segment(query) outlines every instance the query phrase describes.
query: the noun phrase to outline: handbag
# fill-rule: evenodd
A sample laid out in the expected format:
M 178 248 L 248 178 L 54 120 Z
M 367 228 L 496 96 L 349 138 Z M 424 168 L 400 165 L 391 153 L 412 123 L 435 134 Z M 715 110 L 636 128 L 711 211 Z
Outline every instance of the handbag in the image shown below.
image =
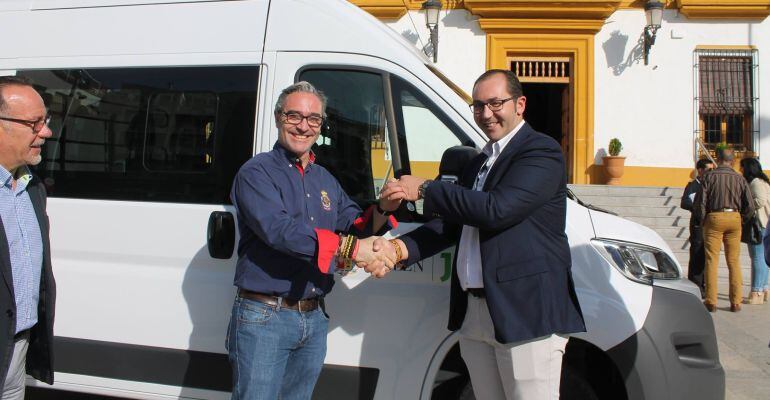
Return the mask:
M 756 213 L 744 223 L 742 227 L 741 242 L 753 245 L 756 245 L 762 243 L 763 234 L 764 228 L 763 228 L 759 219 L 756 214 Z

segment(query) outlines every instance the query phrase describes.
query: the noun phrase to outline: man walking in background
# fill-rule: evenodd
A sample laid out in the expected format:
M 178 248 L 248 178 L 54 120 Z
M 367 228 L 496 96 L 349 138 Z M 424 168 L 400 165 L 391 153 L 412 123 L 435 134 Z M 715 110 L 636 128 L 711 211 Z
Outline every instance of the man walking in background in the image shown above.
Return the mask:
M 729 274 L 729 294 L 731 311 L 736 312 L 741 311 L 742 295 L 742 280 L 740 262 L 740 251 L 742 223 L 752 216 L 754 211 L 752 194 L 746 180 L 732 168 L 735 156 L 732 149 L 724 149 L 718 156 L 718 167 L 702 177 L 702 185 L 695 198 L 694 213 L 703 224 L 706 260 L 705 267 L 705 283 L 706 293 L 704 305 L 711 312 L 716 312 L 717 294 L 717 278 L 719 258 L 722 241 L 725 246 L 725 253 Z
M 701 182 L 704 174 L 714 168 L 714 164 L 708 159 L 699 159 L 696 164 L 697 175 L 692 181 L 687 184 L 680 202 L 680 207 L 691 212 L 691 216 L 689 224 L 689 244 L 690 242 L 688 269 L 688 279 L 697 285 L 700 289 L 702 298 L 705 294 L 704 274 L 705 262 L 705 254 L 702 224 L 693 213 L 693 205 L 695 197 L 701 186 Z
M 51 265 L 45 188 L 40 180 L 27 167 L 41 162 L 41 145 L 53 134 L 48 126 L 49 118 L 43 100 L 28 81 L 14 77 L 0 77 L 0 185 L 0 308 L 3 312 L 0 318 L 0 399 L 5 400 L 24 400 L 26 373 L 49 384 L 53 383 L 52 357 L 55 286 Z

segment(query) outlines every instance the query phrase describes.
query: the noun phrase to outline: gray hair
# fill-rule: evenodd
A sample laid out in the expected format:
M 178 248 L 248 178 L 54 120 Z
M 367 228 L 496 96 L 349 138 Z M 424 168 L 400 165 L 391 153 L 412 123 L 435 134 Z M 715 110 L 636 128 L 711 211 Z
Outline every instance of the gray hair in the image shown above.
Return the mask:
M 28 78 L 24 77 L 16 76 L 0 76 L 0 111 L 5 111 L 7 105 L 3 93 L 2 93 L 5 87 L 14 86 L 25 86 L 33 88 L 32 82 Z
M 282 112 L 287 97 L 293 93 L 310 93 L 315 95 L 320 100 L 322 108 L 321 113 L 322 117 L 326 118 L 326 109 L 327 99 L 323 92 L 315 88 L 311 83 L 304 81 L 300 81 L 283 89 L 276 103 L 274 113 L 277 117 Z
M 735 158 L 734 150 L 730 149 L 722 149 L 718 154 L 718 161 L 721 163 L 726 163 L 733 162 Z

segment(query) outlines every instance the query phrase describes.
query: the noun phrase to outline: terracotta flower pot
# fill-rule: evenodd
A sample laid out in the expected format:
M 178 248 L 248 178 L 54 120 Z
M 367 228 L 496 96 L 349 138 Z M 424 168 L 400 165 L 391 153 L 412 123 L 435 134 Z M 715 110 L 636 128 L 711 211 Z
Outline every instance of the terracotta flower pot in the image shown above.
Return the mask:
M 624 171 L 624 163 L 625 157 L 621 156 L 606 156 L 602 158 L 606 176 L 608 177 L 607 184 L 609 185 L 619 185 Z

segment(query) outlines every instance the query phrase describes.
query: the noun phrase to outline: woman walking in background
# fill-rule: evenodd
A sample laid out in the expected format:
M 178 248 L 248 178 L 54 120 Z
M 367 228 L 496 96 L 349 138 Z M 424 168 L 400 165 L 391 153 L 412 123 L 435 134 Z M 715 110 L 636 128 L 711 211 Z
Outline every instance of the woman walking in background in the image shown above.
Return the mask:
M 753 196 L 756 213 L 763 228 L 767 226 L 768 218 L 770 211 L 770 181 L 767 176 L 762 170 L 760 162 L 754 158 L 745 158 L 740 160 L 740 166 L 742 174 L 749 184 Z M 768 266 L 765 262 L 764 255 L 764 248 L 762 243 L 754 244 L 747 244 L 752 263 L 751 276 L 751 291 L 748 300 L 748 304 L 762 304 L 768 300 Z

